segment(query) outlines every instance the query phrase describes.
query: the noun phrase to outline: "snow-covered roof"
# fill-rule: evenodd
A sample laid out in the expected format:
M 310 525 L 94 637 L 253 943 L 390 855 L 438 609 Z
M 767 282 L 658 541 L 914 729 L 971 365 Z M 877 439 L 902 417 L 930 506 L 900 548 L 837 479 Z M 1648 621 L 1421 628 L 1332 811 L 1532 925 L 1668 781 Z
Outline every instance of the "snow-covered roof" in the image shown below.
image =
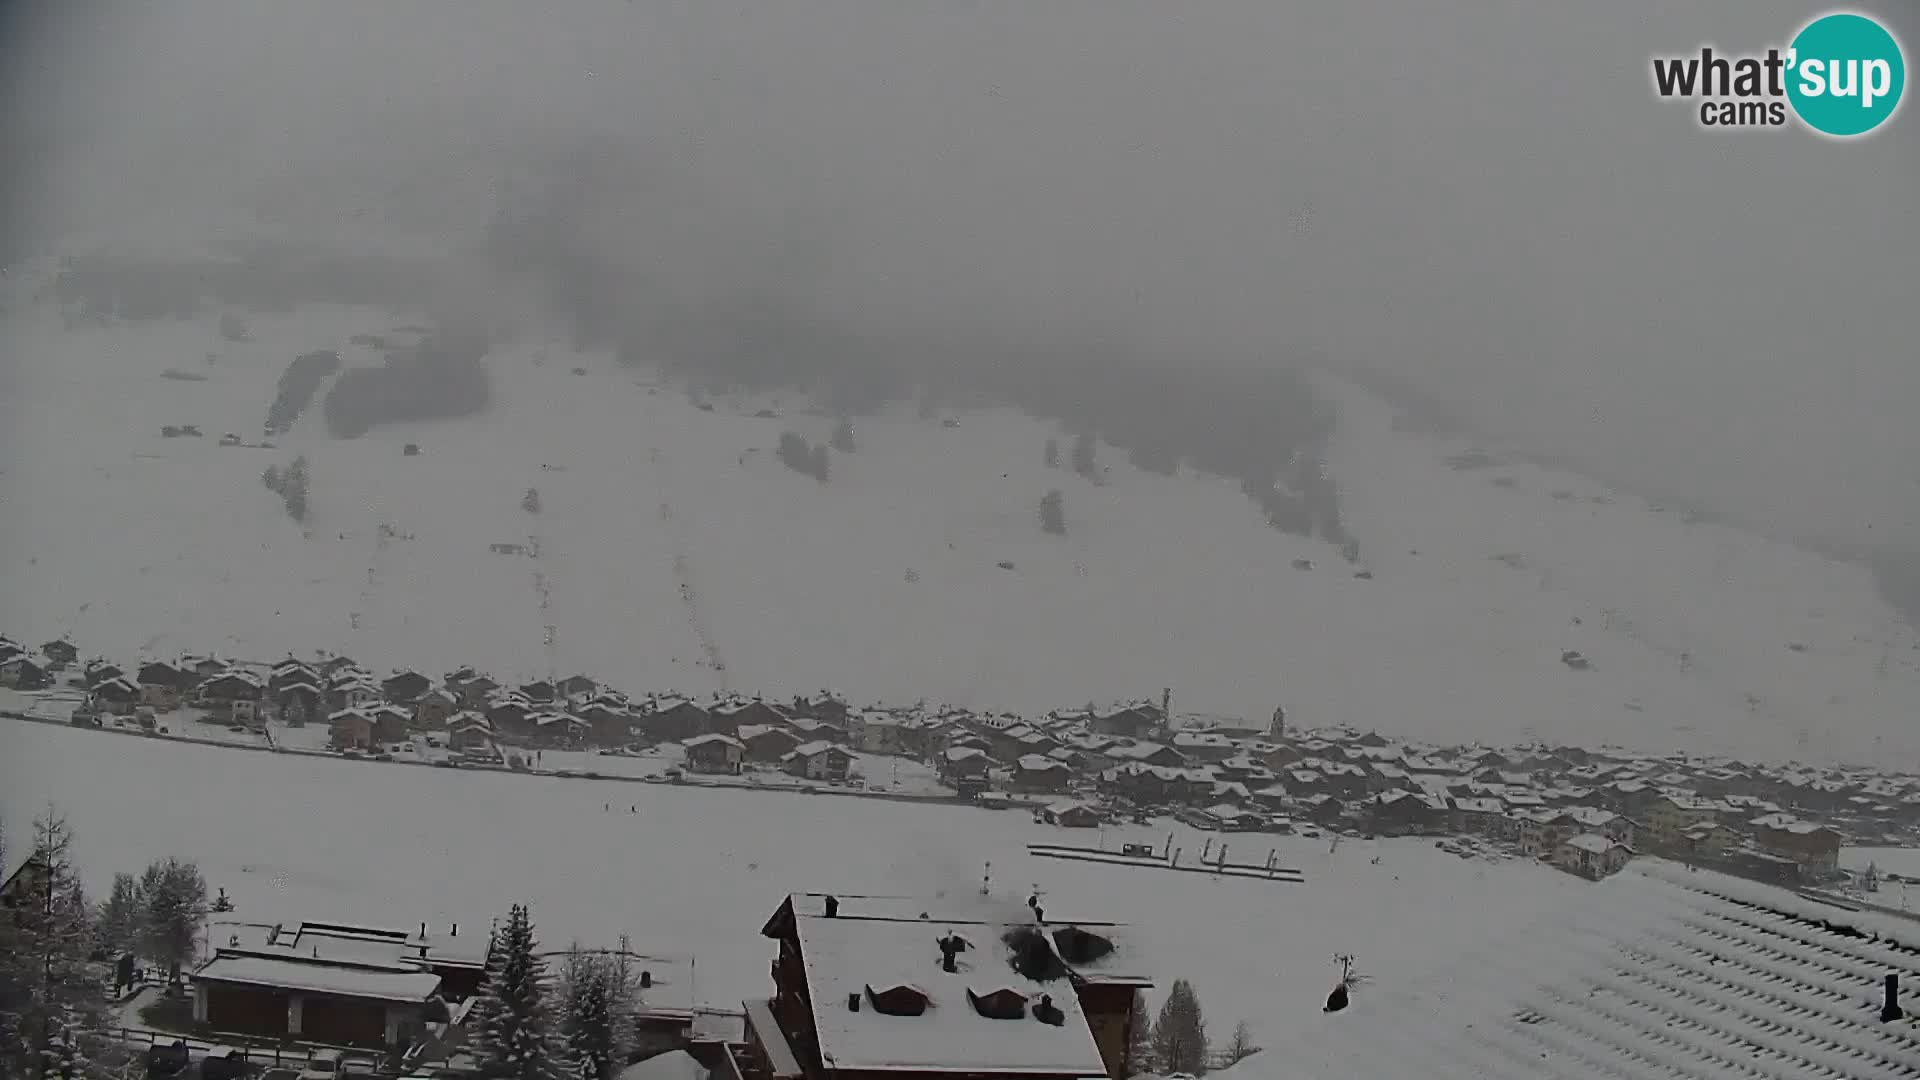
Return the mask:
M 329 965 L 249 956 L 224 956 L 216 959 L 194 973 L 195 982 L 222 982 L 391 1001 L 422 1002 L 438 991 L 441 979 L 431 973 Z
M 1044 755 L 1028 754 L 1019 758 L 1017 764 L 1021 770 L 1031 772 L 1042 772 L 1064 770 L 1070 768 L 1065 763 Z
M 800 916 L 796 921 L 821 1056 L 828 1069 L 850 1071 L 932 1071 L 1103 1076 L 1106 1068 L 1071 986 L 1064 978 L 1045 985 L 1023 978 L 1012 969 L 997 927 L 949 927 L 943 924 Z M 981 995 L 1010 987 L 1028 998 L 1028 1014 L 1020 1019 L 994 1019 L 981 1015 L 969 1000 L 968 991 Z M 920 1016 L 894 1016 L 878 1011 L 867 991 L 913 986 L 925 993 L 928 1006 Z M 937 940 L 952 928 L 973 946 L 959 955 L 956 974 L 943 971 Z M 1044 994 L 1064 1016 L 1059 1027 L 1038 1021 L 1031 1013 Z M 859 1010 L 849 1008 L 850 997 L 859 997 Z
M 795 747 L 791 752 L 792 756 L 804 759 L 831 751 L 837 750 L 843 754 L 848 752 L 833 742 L 824 740 L 818 740 L 805 743 Z
M 1565 841 L 1566 845 L 1581 850 L 1597 854 L 1603 854 L 1619 845 L 1610 838 L 1602 835 L 1590 833 L 1585 833 L 1574 836 Z
M 683 748 L 691 750 L 696 747 L 714 744 L 729 746 L 738 749 L 743 747 L 742 742 L 738 739 L 722 733 L 711 733 L 688 738 L 682 744 Z
M 1502 937 L 1500 943 L 1404 986 L 1362 987 L 1351 1008 L 1217 1076 L 1227 1080 L 1346 1080 L 1353 1077 L 1410 1077 L 1711 1080 L 1742 1078 L 1854 1080 L 1920 1076 L 1920 1032 L 1907 1022 L 1880 1023 L 1883 977 L 1892 972 L 1913 975 L 1920 923 L 1821 904 L 1785 890 L 1658 860 L 1637 860 L 1624 871 L 1590 887 L 1583 899 Z M 1910 1016 L 1920 1005 L 1908 980 L 1901 1003 Z M 1870 936 L 1850 937 L 1822 923 L 1849 927 Z
M 1124 760 L 1142 760 L 1171 749 L 1163 744 L 1148 742 L 1141 742 L 1129 745 L 1111 747 L 1105 752 L 1111 757 Z
M 708 1080 L 709 1070 L 684 1050 L 673 1050 L 646 1059 L 621 1069 L 616 1075 L 616 1080 Z

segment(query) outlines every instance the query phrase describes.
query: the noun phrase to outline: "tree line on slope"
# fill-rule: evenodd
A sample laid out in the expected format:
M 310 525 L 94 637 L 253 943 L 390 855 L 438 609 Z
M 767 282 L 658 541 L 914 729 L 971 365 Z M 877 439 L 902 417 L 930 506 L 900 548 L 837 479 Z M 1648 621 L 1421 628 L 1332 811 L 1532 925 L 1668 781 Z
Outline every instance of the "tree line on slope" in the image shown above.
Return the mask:
M 270 490 L 280 495 L 288 515 L 294 520 L 304 525 L 309 520 L 309 478 L 306 458 L 301 454 L 284 470 L 270 465 L 262 473 L 262 482 Z

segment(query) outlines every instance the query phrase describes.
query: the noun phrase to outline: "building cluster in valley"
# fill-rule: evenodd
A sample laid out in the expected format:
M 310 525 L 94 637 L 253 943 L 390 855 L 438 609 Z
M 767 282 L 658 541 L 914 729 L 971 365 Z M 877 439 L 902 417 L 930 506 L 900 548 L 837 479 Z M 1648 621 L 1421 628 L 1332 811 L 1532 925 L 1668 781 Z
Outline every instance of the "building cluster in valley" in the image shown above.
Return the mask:
M 1843 837 L 1888 837 L 1920 825 L 1920 782 L 1867 770 L 1821 770 L 1562 748 L 1437 748 L 1349 730 L 1292 731 L 1279 711 L 1262 726 L 1168 715 L 1169 697 L 1023 718 L 939 708 L 859 709 L 828 693 L 777 703 L 748 698 L 627 697 L 584 677 L 507 687 L 469 668 L 436 680 L 407 670 L 378 677 L 343 658 L 260 665 L 196 658 L 123 670 L 51 644 L 35 654 L 0 640 L 0 675 L 12 686 L 67 682 L 85 691 L 76 723 L 142 727 L 174 722 L 318 727 L 341 752 L 369 754 L 400 738 L 433 736 L 482 762 L 547 748 L 675 746 L 688 773 L 728 774 L 763 766 L 827 778 L 854 754 L 914 757 L 932 764 L 956 790 L 1028 794 L 1042 819 L 1067 827 L 1170 814 L 1202 828 L 1439 837 L 1449 845 L 1474 835 L 1598 880 L 1541 924 L 1512 927 L 1486 956 L 1469 956 L 1421 981 L 1357 988 L 1344 1018 L 1259 1053 L 1235 1077 L 1416 1075 L 1431 1065 L 1450 1075 L 1533 1076 L 1542 1060 L 1567 1076 L 1756 1075 L 1853 1077 L 1907 1075 L 1920 1043 L 1910 1019 L 1920 1006 L 1900 980 L 1920 950 L 1920 923 L 1867 897 L 1845 899 L 1804 886 L 1834 875 Z M 692 956 L 643 955 L 618 944 L 636 980 L 634 1061 L 621 1080 L 1087 1080 L 1135 1075 L 1136 996 L 1181 974 L 1173 930 L 1127 926 L 1089 912 L 991 895 L 986 888 L 927 897 L 808 893 L 769 897 L 767 989 L 745 1001 L 701 1001 Z M 223 911 L 212 916 L 186 982 L 192 1007 L 181 1032 L 279 1062 L 286 1055 L 369 1052 L 402 1076 L 477 1076 L 470 1048 L 493 936 L 485 927 L 272 920 L 281 913 Z M 0 905 L 16 906 L 35 889 L 31 855 L 7 867 Z M 1274 978 L 1326 984 L 1328 971 L 1275 972 Z M 1315 934 L 1281 919 L 1270 932 Z
M 1771 881 L 1819 880 L 1835 875 L 1842 842 L 1880 840 L 1920 829 L 1920 778 L 1868 770 L 1769 766 L 1681 755 L 1653 756 L 1565 747 L 1437 747 L 1346 729 L 1293 730 L 1280 710 L 1260 726 L 1220 717 L 1170 716 L 1170 695 L 1106 706 L 1091 705 L 1030 717 L 930 706 L 858 708 L 827 692 L 779 701 L 733 695 L 632 697 L 583 675 L 510 686 L 468 667 L 436 679 L 408 669 L 377 676 L 344 656 L 257 665 L 205 657 L 146 661 L 130 671 L 100 659 L 83 664 L 70 642 L 49 642 L 36 653 L 0 638 L 0 685 L 45 686 L 62 677 L 85 693 L 74 721 L 151 729 L 176 714 L 231 727 L 325 727 L 327 745 L 340 753 L 379 756 L 420 735 L 445 748 L 452 764 L 529 767 L 542 749 L 585 749 L 616 755 L 666 751 L 676 763 L 667 776 L 716 777 L 772 772 L 824 783 L 847 783 L 860 755 L 921 761 L 957 798 L 1001 794 L 1034 803 L 1043 819 L 1064 826 L 1096 826 L 1171 814 L 1196 827 L 1223 831 L 1479 837 L 1593 878 L 1612 874 L 1636 853 L 1659 854 Z

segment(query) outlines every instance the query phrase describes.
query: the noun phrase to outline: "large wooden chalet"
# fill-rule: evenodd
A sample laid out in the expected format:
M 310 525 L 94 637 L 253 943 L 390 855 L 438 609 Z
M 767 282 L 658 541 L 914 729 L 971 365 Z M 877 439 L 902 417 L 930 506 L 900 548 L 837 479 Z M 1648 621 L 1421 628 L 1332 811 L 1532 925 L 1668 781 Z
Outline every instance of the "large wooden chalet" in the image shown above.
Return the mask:
M 777 1080 L 901 1080 L 908 1077 L 1021 1078 L 1025 1080 L 1078 1080 L 1129 1075 L 1130 1011 L 1137 992 L 1151 986 L 1127 928 L 1109 923 L 1059 920 L 1040 908 L 1030 921 L 1007 923 L 1003 909 L 987 902 L 798 894 L 788 897 L 762 930 L 780 945 L 771 969 L 775 995 L 745 1002 L 751 1074 Z

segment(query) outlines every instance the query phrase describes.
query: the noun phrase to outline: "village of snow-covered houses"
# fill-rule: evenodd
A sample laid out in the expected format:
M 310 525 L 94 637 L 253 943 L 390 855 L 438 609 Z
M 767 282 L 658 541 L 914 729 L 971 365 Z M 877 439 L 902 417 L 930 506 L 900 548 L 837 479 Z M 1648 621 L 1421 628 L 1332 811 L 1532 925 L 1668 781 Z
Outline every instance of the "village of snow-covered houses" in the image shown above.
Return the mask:
M 1089 1078 L 1222 1071 L 1253 1080 L 1342 1076 L 1602 1076 L 1629 1060 L 1642 1076 L 1920 1076 L 1920 1036 L 1905 1019 L 1920 943 L 1896 846 L 1920 833 L 1920 777 L 1552 747 L 1434 747 L 1346 729 L 1292 730 L 1280 708 L 1263 724 L 1173 712 L 1172 695 L 1022 718 L 927 705 L 854 707 L 833 692 L 798 698 L 630 696 L 584 675 L 507 687 L 479 671 L 375 673 L 341 655 L 263 664 L 196 656 L 124 668 L 59 639 L 33 649 L 5 639 L 0 658 L 12 755 L 35 761 L 49 810 L 9 838 L 6 895 L 19 935 L 44 926 L 58 879 L 94 886 L 88 822 L 68 823 L 61 784 L 123 785 L 94 734 L 121 733 L 130 776 L 152 768 L 155 740 L 271 752 L 273 760 L 180 748 L 219 765 L 183 782 L 227 795 L 218 818 L 261 817 L 293 832 L 347 828 L 338 794 L 304 810 L 317 762 L 416 764 L 437 788 L 507 774 L 538 844 L 556 798 L 579 827 L 672 836 L 715 810 L 671 805 L 672 798 L 782 799 L 742 807 L 740 848 L 780 847 L 790 878 L 740 889 L 686 866 L 663 888 L 644 867 L 632 887 L 559 902 L 531 863 L 473 885 L 456 854 L 370 872 L 410 879 L 349 885 L 289 854 L 278 869 L 224 857 L 206 836 L 158 828 L 155 850 L 189 850 L 207 869 L 187 946 L 149 948 L 150 932 L 93 948 L 102 999 L 94 1037 L 147 1073 L 492 1075 L 531 1024 L 554 1060 L 607 1080 L 811 1080 L 913 1076 Z M 853 877 L 767 819 L 866 838 L 865 808 L 891 816 L 969 813 L 1007 811 L 920 827 L 980 834 L 930 882 L 893 840 L 880 871 Z M 735 974 L 754 937 L 766 938 L 760 984 Z M 1227 940 L 1200 946 L 1192 911 L 1212 911 Z M 671 894 L 710 916 L 737 910 L 742 921 L 659 912 Z M 1421 913 L 1368 923 L 1383 900 Z M 425 843 L 466 849 L 457 824 Z M 85 740 L 82 759 L 49 740 Z M 1216 1017 L 1209 1043 L 1197 994 Z M 147 851 L 139 830 L 114 846 Z

